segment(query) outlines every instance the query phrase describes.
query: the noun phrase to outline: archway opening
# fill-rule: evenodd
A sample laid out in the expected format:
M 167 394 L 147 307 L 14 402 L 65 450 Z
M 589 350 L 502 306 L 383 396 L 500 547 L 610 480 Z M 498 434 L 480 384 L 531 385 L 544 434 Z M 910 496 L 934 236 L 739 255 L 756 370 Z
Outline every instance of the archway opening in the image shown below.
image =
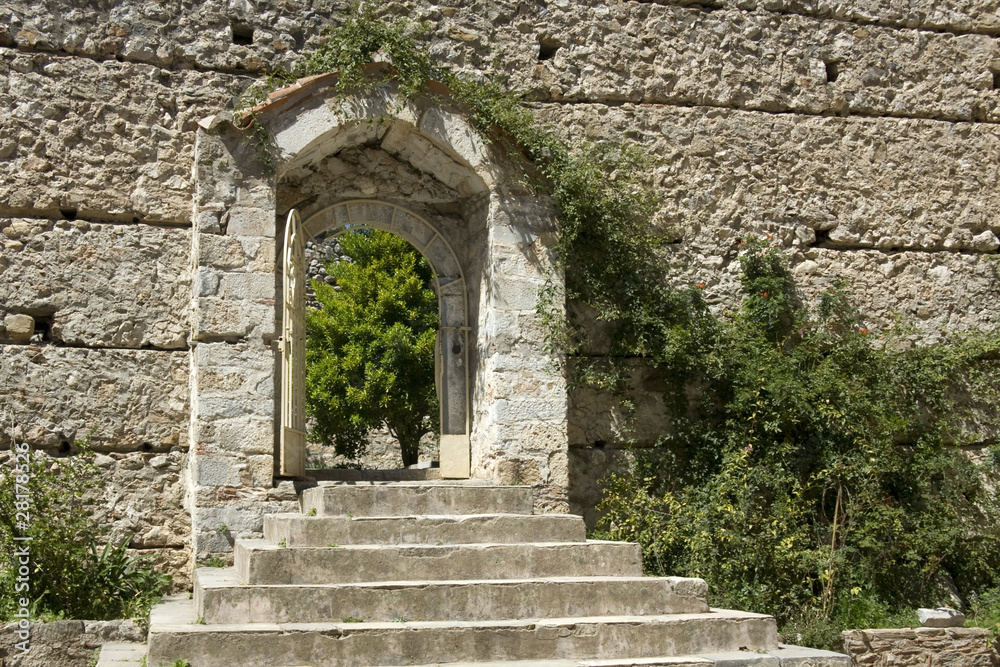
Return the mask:
M 343 457 L 332 464 L 365 465 L 360 453 L 371 445 L 371 431 L 382 424 L 399 446 L 401 464 L 420 460 L 420 439 L 436 430 L 442 478 L 468 478 L 470 462 L 469 315 L 466 284 L 462 268 L 450 244 L 428 220 L 399 205 L 373 200 L 349 200 L 318 210 L 302 223 L 294 208 L 289 215 L 284 237 L 281 392 L 281 475 L 306 475 L 307 439 L 327 445 Z M 314 335 L 313 370 L 307 367 L 307 242 L 317 249 L 326 248 L 328 238 L 339 241 L 341 249 L 356 256 L 324 266 L 335 274 L 333 282 L 351 280 L 355 299 L 340 299 L 327 314 L 312 314 Z M 409 299 L 425 304 L 420 331 L 397 327 L 393 319 L 417 320 L 418 310 L 399 303 L 397 268 L 384 261 L 389 253 L 410 258 Z M 336 303 L 339 290 L 325 280 L 313 283 L 317 296 Z M 398 377 L 406 363 L 423 368 L 424 377 Z M 338 347 L 347 359 L 328 357 L 317 352 L 321 346 Z M 410 412 L 410 420 L 389 418 L 390 407 Z M 311 391 L 312 439 L 306 412 L 306 387 Z M 314 452 L 312 466 L 328 464 L 320 452 Z M 417 400 L 420 386 L 431 393 L 430 400 Z M 380 279 L 385 285 L 382 295 L 372 288 Z M 425 454 L 433 458 L 433 443 L 426 441 Z M 335 309 L 355 310 L 353 319 Z M 412 356 L 402 365 L 393 355 Z M 426 382 L 428 368 L 433 367 L 432 382 Z M 382 468 L 382 464 L 370 461 L 368 467 Z M 384 308 L 371 305 L 382 298 Z M 431 410 L 437 397 L 437 415 Z
M 436 364 L 439 306 L 432 267 L 413 246 L 400 236 L 368 227 L 323 234 L 305 244 L 306 276 L 306 363 L 307 469 L 343 468 L 378 469 L 438 465 L 440 421 Z

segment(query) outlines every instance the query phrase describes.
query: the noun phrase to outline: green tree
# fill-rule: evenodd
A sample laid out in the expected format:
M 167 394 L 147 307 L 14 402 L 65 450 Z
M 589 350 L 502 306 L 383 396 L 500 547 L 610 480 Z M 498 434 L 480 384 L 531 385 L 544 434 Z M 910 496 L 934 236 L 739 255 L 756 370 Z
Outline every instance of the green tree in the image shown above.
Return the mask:
M 331 261 L 326 269 L 336 282 L 336 287 L 316 281 L 312 284 L 322 308 L 307 312 L 306 410 L 317 420 L 310 437 L 353 459 L 364 452 L 368 432 L 384 423 L 400 444 L 403 465 L 417 463 L 419 440 L 426 432 L 438 430 L 438 406 L 434 378 L 434 354 L 438 317 L 437 295 L 428 287 L 433 275 L 428 263 L 405 240 L 388 233 L 372 230 L 345 233 L 338 239 L 347 258 Z

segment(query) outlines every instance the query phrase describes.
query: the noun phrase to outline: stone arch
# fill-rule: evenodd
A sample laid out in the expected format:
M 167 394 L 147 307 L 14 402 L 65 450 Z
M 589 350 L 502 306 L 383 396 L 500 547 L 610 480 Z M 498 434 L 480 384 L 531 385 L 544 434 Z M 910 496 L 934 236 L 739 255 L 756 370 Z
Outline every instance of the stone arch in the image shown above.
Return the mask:
M 313 229 L 351 214 L 369 202 L 365 222 L 378 224 L 395 210 L 395 225 L 405 221 L 441 280 L 460 275 L 465 297 L 445 296 L 444 322 L 463 331 L 467 361 L 461 422 L 468 430 L 457 438 L 468 463 L 461 476 L 534 487 L 536 511 L 567 512 L 569 458 L 566 384 L 555 353 L 549 348 L 537 308 L 547 280 L 563 280 L 551 248 L 558 232 L 552 203 L 520 184 L 519 153 L 505 151 L 506 139 L 482 140 L 463 109 L 440 84 L 430 83 L 426 94 L 413 101 L 402 98 L 385 65 L 373 65 L 370 73 L 383 79 L 377 88 L 342 97 L 335 89 L 336 73 L 307 78 L 272 94 L 252 115 L 274 142 L 269 170 L 246 141 L 245 123 L 223 113 L 200 120 L 194 147 L 195 196 L 192 241 L 193 270 L 190 429 L 195 455 L 189 458 L 195 552 L 227 550 L 215 529 L 224 510 L 258 531 L 262 507 L 242 491 L 292 483 L 279 466 L 281 423 L 279 337 L 284 285 L 279 277 L 285 218 L 295 208 Z M 403 182 L 387 172 L 373 189 L 347 188 L 327 178 L 334 158 L 380 152 L 434 181 L 434 197 L 411 198 L 397 186 Z M 342 173 L 350 174 L 361 163 L 351 157 Z
M 418 102 L 400 97 L 394 81 L 359 96 L 340 98 L 331 89 L 339 75 L 332 73 L 307 78 L 271 95 L 268 102 L 257 108 L 256 122 L 264 123 L 273 139 L 276 175 L 279 179 L 293 169 L 307 165 L 352 145 L 376 143 L 465 196 L 494 192 L 503 180 L 504 170 L 488 143 L 482 139 L 463 112 L 449 101 L 450 93 L 441 84 L 429 84 L 439 103 Z M 370 75 L 384 75 L 384 65 L 369 66 Z
M 324 208 L 314 213 L 302 223 L 305 234 L 315 239 L 322 235 L 335 236 L 348 231 L 369 228 L 396 234 L 414 246 L 428 262 L 434 274 L 434 287 L 439 303 L 439 329 L 436 350 L 436 382 L 440 401 L 441 447 L 440 451 L 442 474 L 446 477 L 469 477 L 469 449 L 470 413 L 471 401 L 469 385 L 469 334 L 471 330 L 465 276 L 454 250 L 443 235 L 423 217 L 397 204 L 373 200 L 348 200 Z

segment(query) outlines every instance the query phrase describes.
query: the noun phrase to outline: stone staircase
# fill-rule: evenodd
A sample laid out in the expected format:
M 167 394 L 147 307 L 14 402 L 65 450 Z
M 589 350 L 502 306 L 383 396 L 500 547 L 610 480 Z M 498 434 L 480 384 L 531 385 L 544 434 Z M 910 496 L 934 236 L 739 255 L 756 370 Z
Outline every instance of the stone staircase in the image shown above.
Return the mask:
M 147 649 L 147 667 L 187 660 L 192 667 L 388 666 L 421 665 L 535 666 L 626 665 L 806 667 L 850 667 L 847 656 L 780 645 L 772 616 L 708 608 L 706 583 L 699 579 L 643 577 L 637 544 L 586 540 L 583 518 L 567 515 L 533 515 L 531 489 L 463 482 L 326 483 L 302 492 L 302 513 L 265 516 L 264 540 L 237 540 L 234 567 L 196 569 L 193 600 L 171 600 L 153 610 Z

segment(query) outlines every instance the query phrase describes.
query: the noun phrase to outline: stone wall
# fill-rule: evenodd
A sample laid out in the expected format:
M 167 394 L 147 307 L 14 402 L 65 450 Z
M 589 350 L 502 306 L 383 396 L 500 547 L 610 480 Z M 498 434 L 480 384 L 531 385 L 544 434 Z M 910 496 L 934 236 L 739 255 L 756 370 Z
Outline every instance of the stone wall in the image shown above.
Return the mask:
M 0 229 L 5 245 L 0 265 L 6 278 L 0 286 L 0 314 L 23 313 L 36 317 L 36 328 L 44 322 L 44 339 L 75 347 L 186 349 L 189 330 L 190 274 L 187 264 L 190 252 L 190 232 L 185 229 L 136 225 L 90 223 L 79 221 L 35 219 L 0 219 Z
M 68 3 L 63 0 L 10 0 L 0 10 L 0 410 L 15 422 L 15 437 L 53 451 L 90 432 L 107 465 L 116 529 L 135 531 L 136 546 L 189 554 L 188 519 L 166 519 L 180 505 L 184 474 L 191 475 L 198 552 L 226 553 L 233 537 L 259 533 L 261 512 L 294 506 L 294 488 L 273 485 L 274 389 L 275 218 L 291 201 L 254 164 L 236 133 L 195 136 L 199 120 L 228 108 L 235 94 L 271 66 L 294 63 L 346 6 L 342 0 L 211 0 L 201 3 Z M 736 242 L 749 231 L 769 235 L 788 252 L 804 297 L 847 275 L 873 331 L 898 313 L 914 321 L 919 341 L 932 342 L 953 331 L 997 326 L 1000 315 L 995 264 L 1000 232 L 997 167 L 1000 150 L 1000 5 L 994 0 L 796 0 L 628 1 L 419 0 L 384 5 L 385 12 L 431 22 L 430 50 L 442 61 L 470 72 L 499 61 L 545 119 L 569 140 L 629 137 L 665 159 L 654 176 L 666 199 L 656 223 L 673 243 L 678 285 L 704 282 L 707 300 L 719 309 L 735 303 L 738 284 Z M 524 271 L 523 293 L 492 295 L 471 284 L 470 318 L 488 330 L 491 343 L 471 355 L 474 395 L 494 402 L 474 418 L 501 427 L 472 431 L 482 453 L 477 469 L 503 481 L 536 483 L 546 498 L 540 509 L 563 509 L 567 477 L 571 509 L 591 514 L 600 474 L 623 459 L 624 442 L 652 443 L 667 427 L 656 394 L 658 379 L 637 366 L 633 383 L 642 400 L 631 428 L 599 392 L 577 391 L 569 397 L 570 458 L 548 447 L 520 447 L 520 441 L 566 438 L 562 421 L 517 398 L 519 373 L 543 377 L 515 357 L 540 354 L 542 333 L 532 326 L 530 292 L 540 281 L 511 231 L 532 230 L 532 201 L 524 201 L 522 218 L 469 228 L 465 260 L 478 273 Z M 321 198 L 334 186 L 353 196 L 373 196 L 373 176 L 385 175 L 401 204 L 411 200 L 454 221 L 453 195 L 421 169 L 360 145 L 322 165 L 323 173 L 290 174 L 286 185 Z M 466 202 L 465 220 L 486 219 L 489 201 Z M 493 368 L 513 379 L 502 387 L 482 380 Z M 130 485 L 133 472 L 156 491 L 146 497 Z M 494 298 L 511 306 L 498 315 L 482 311 Z M 525 436 L 524 418 L 537 420 Z
M 914 629 L 896 629 L 852 630 L 842 633 L 844 652 L 851 656 L 852 662 L 856 667 L 917 667 L 997 667 L 1000 663 L 1000 645 L 992 638 L 987 628 L 931 628 L 923 627 Z
M 20 641 L 16 634 L 16 624 L 8 624 L 0 628 L 0 663 L 6 667 L 87 667 L 97 663 L 94 659 L 99 647 L 106 643 L 123 642 L 146 642 L 146 629 L 133 621 L 93 621 L 69 620 L 46 623 L 35 623 L 31 626 L 30 649 L 27 653 L 22 653 L 14 645 Z

